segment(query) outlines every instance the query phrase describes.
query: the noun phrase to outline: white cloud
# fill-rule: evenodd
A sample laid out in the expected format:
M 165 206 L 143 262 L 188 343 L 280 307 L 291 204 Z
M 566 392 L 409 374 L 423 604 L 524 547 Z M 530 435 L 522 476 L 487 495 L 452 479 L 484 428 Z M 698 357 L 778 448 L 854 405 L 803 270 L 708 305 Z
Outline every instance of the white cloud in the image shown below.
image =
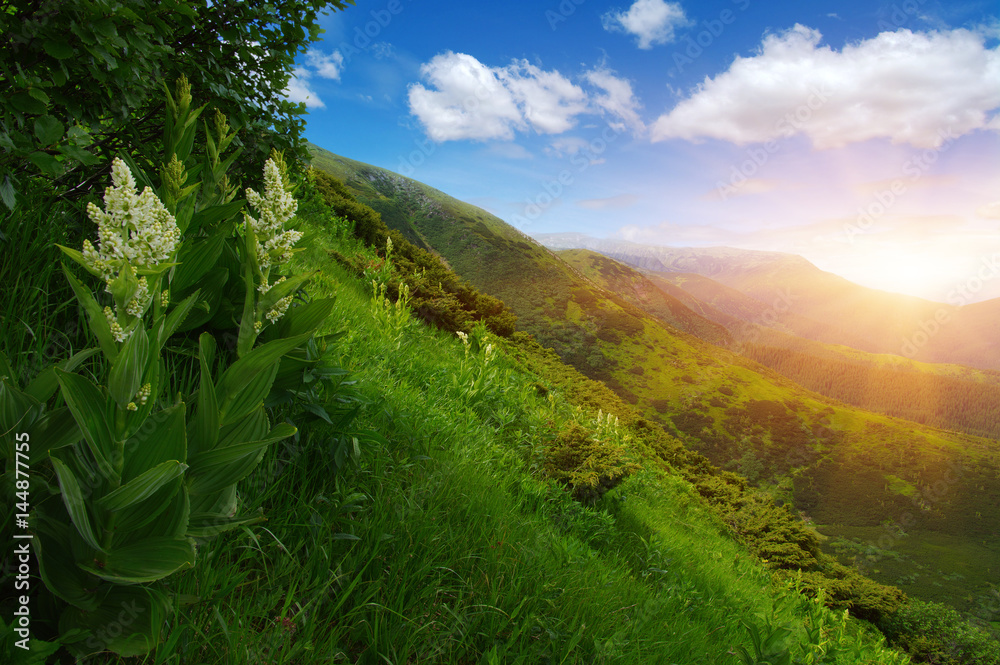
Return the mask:
M 870 39 L 845 46 L 839 51 L 820 45 L 820 32 L 798 24 L 780 35 L 767 35 L 757 55 L 737 58 L 727 71 L 700 84 L 689 97 L 658 118 L 652 128 L 652 140 L 716 138 L 739 144 L 768 141 L 801 133 L 809 137 L 817 148 L 831 148 L 875 138 L 888 138 L 894 143 L 908 143 L 920 147 L 937 147 L 949 133 L 958 136 L 981 128 L 997 129 L 996 116 L 989 117 L 1000 105 L 1000 47 L 986 49 L 982 33 L 963 29 L 938 32 L 916 33 L 906 30 L 884 32 Z
M 575 125 L 575 117 L 587 110 L 586 96 L 583 90 L 555 71 L 546 72 L 524 60 L 513 62 L 510 66 L 496 71 L 498 75 L 517 102 L 525 120 L 539 133 L 555 134 L 566 131 Z
M 289 80 L 288 86 L 284 92 L 284 96 L 291 101 L 299 103 L 304 102 L 308 108 L 326 108 L 324 103 L 310 86 L 308 81 L 312 73 L 303 68 L 296 67 L 293 71 L 293 73 Z
M 436 56 L 420 67 L 421 74 L 435 89 L 428 89 L 422 83 L 411 84 L 408 95 L 410 108 L 424 126 L 428 135 L 435 141 L 466 139 L 486 140 L 491 139 L 513 139 L 515 127 L 524 126 L 521 114 L 511 94 L 499 79 L 496 72 L 469 55 L 448 52 Z
M 339 81 L 343 70 L 344 58 L 342 54 L 336 50 L 329 54 L 327 54 L 315 49 L 310 49 L 306 55 L 306 64 L 318 75 L 325 78 Z
M 435 141 L 467 139 L 477 140 L 512 139 L 516 130 L 532 129 L 541 134 L 558 134 L 574 127 L 577 116 L 589 109 L 585 92 L 556 71 L 545 71 L 523 60 L 512 62 L 508 67 L 490 68 L 468 54 L 457 54 L 449 51 L 438 55 L 420 67 L 422 76 L 434 89 L 430 89 L 421 83 L 412 84 L 409 89 L 410 110 L 424 126 L 428 135 Z
M 612 127 L 620 132 L 625 126 L 636 132 L 644 131 L 644 125 L 638 114 L 640 105 L 633 92 L 631 84 L 628 80 L 615 76 L 611 70 L 601 67 L 588 72 L 583 76 L 593 86 L 601 89 L 603 93 L 593 97 L 593 104 L 621 121 Z
M 316 49 L 311 49 L 306 53 L 305 64 L 294 68 L 287 87 L 283 95 L 293 102 L 304 102 L 308 108 L 325 108 L 325 104 L 313 88 L 310 81 L 314 76 L 339 81 L 343 69 L 344 59 L 342 54 L 336 50 L 331 53 L 324 53 Z
M 645 50 L 651 49 L 655 44 L 664 44 L 674 41 L 674 29 L 689 24 L 679 3 L 669 3 L 662 0 L 638 0 L 626 11 L 610 11 L 602 16 L 602 23 L 605 30 L 625 32 L 637 37 L 638 47 Z

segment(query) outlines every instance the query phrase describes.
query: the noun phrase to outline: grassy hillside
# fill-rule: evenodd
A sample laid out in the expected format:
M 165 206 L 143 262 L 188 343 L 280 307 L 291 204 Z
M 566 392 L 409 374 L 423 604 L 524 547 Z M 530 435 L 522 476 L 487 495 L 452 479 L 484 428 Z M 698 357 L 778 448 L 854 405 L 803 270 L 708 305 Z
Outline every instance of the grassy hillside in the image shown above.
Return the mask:
M 604 288 L 618 294 L 656 318 L 669 323 L 692 312 L 686 307 L 676 314 L 678 301 L 670 296 L 671 292 L 684 289 L 711 302 L 705 305 L 706 315 L 716 320 L 728 320 L 733 336 L 722 339 L 724 345 L 813 391 L 847 404 L 915 422 L 992 439 L 1000 439 L 1000 373 L 951 364 L 930 364 L 891 354 L 873 354 L 841 345 L 832 345 L 781 332 L 778 328 L 795 327 L 795 316 L 787 314 L 766 318 L 764 304 L 701 275 L 690 273 L 644 273 L 591 250 L 561 250 L 559 256 Z M 719 338 L 711 327 L 688 324 L 687 330 L 707 341 L 719 344 Z
M 602 255 L 588 250 L 567 250 L 558 252 L 559 257 L 590 280 L 607 290 L 621 296 L 661 321 L 678 329 L 720 346 L 731 346 L 734 341 L 732 335 L 722 326 L 697 313 L 675 296 L 663 290 L 644 275 Z
M 777 657 L 821 658 L 838 663 L 905 663 L 906 659 L 886 649 L 865 625 L 831 612 L 781 584 L 739 543 L 691 484 L 662 464 L 649 464 L 586 507 L 536 465 L 563 431 L 590 431 L 624 444 L 627 434 L 606 417 L 574 402 L 550 374 L 536 374 L 501 338 L 488 338 L 496 350 L 466 346 L 456 335 L 426 326 L 331 257 L 378 260 L 372 248 L 333 232 L 338 220 L 327 216 L 305 226 L 315 234 L 296 267 L 322 271 L 309 289 L 310 297 L 337 296 L 327 330 L 344 332 L 335 350 L 355 386 L 350 397 L 358 409 L 353 436 L 364 440 L 357 457 L 337 455 L 343 440 L 324 438 L 324 427 L 311 429 L 300 441 L 275 450 L 245 483 L 246 496 L 270 516 L 266 531 L 233 534 L 202 553 L 218 562 L 212 574 L 186 573 L 175 585 L 181 593 L 215 592 L 190 606 L 161 653 L 210 662 L 281 662 L 604 663 L 742 663 Z M 770 638 L 766 649 L 753 646 L 760 638 Z M 638 460 L 641 450 L 630 447 L 628 455 Z M 220 589 L 216 580 L 232 580 Z
M 402 219 L 426 240 L 442 239 L 434 247 L 468 282 L 502 299 L 518 315 L 519 325 L 586 375 L 603 381 L 628 402 L 718 464 L 739 470 L 810 516 L 828 536 L 862 539 L 852 547 L 873 552 L 859 554 L 843 541 L 826 541 L 828 549 L 840 544 L 843 559 L 889 581 L 900 581 L 911 593 L 952 602 L 966 611 L 976 610 L 1000 581 L 1000 570 L 992 563 L 1000 553 L 1000 517 L 992 508 L 1000 499 L 997 444 L 852 409 L 807 390 L 747 359 L 668 328 L 618 296 L 595 285 L 559 259 L 530 242 L 511 242 L 516 232 L 483 212 L 478 220 L 463 206 L 412 180 L 336 158 L 345 181 L 363 199 L 389 208 L 406 191 L 405 201 L 433 201 L 429 205 L 394 206 L 386 221 L 390 226 Z M 953 552 L 943 552 L 930 545 L 932 539 L 947 536 L 957 544 Z M 882 538 L 886 528 L 903 522 L 907 537 Z M 465 210 L 449 218 L 448 210 Z M 475 260 L 469 262 L 466 251 L 474 252 Z

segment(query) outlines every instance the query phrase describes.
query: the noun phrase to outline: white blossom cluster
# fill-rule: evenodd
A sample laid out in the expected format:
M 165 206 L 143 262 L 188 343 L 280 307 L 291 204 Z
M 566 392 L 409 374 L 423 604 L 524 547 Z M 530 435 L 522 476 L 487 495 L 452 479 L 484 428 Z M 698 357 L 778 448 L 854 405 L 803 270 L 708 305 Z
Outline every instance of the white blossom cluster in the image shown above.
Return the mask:
M 90 266 L 109 283 L 126 264 L 136 267 L 150 267 L 170 261 L 182 235 L 173 217 L 149 186 L 139 195 L 136 191 L 136 183 L 126 164 L 117 157 L 112 164 L 112 185 L 106 189 L 104 197 L 105 210 L 92 203 L 88 203 L 88 215 L 98 226 L 98 245 L 96 249 L 89 240 L 84 242 L 83 255 Z
M 280 169 L 273 159 L 268 159 L 264 168 L 264 180 L 265 186 L 263 195 L 248 187 L 246 191 L 247 202 L 259 213 L 257 218 L 245 213 L 246 219 L 256 237 L 256 252 L 260 269 L 264 272 L 273 265 L 288 261 L 291 257 L 291 248 L 302 236 L 301 232 L 284 229 L 283 224 L 293 217 L 297 209 L 297 201 L 286 188 Z

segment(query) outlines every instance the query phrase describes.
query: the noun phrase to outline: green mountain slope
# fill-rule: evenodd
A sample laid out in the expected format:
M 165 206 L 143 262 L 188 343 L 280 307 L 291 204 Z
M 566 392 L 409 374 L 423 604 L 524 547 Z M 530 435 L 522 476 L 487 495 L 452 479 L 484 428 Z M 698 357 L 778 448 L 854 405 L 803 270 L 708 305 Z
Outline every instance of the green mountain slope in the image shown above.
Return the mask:
M 677 316 L 669 307 L 679 302 L 667 295 L 664 289 L 681 285 L 745 319 L 753 317 L 771 326 L 753 324 L 731 317 L 736 344 L 731 339 L 724 342 L 733 350 L 778 372 L 810 390 L 854 406 L 919 423 L 997 440 L 1000 436 L 1000 372 L 955 365 L 925 363 L 890 354 L 872 354 L 841 345 L 831 345 L 781 332 L 775 328 L 784 326 L 780 317 L 764 320 L 759 301 L 694 273 L 645 273 L 590 250 L 561 250 L 558 255 L 604 288 L 619 294 L 654 317 L 672 324 Z M 710 329 L 690 324 L 687 329 L 703 339 L 719 344 Z M 726 315 L 714 307 L 705 305 L 704 310 L 718 318 Z M 786 324 L 794 315 L 782 315 Z M 681 316 L 691 311 L 684 307 Z
M 600 254 L 586 250 L 566 250 L 558 252 L 558 256 L 588 279 L 605 289 L 620 296 L 666 324 L 720 346 L 731 346 L 734 342 L 732 335 L 722 326 L 693 311 L 689 306 L 673 295 L 660 288 L 654 282 L 638 272 Z
M 991 332 L 1000 316 L 1000 299 L 969 304 L 972 294 L 957 288 L 949 294 L 947 303 L 939 303 L 864 287 L 817 268 L 801 257 L 789 254 L 720 248 L 686 248 L 647 246 L 626 241 L 597 239 L 577 234 L 545 234 L 538 237 L 546 246 L 559 249 L 576 248 L 591 249 L 643 270 L 662 273 L 697 273 L 764 303 L 771 303 L 779 296 L 783 304 L 780 312 L 802 317 L 790 332 L 816 340 L 847 345 L 870 352 L 903 354 L 924 361 L 957 363 L 988 369 L 1000 369 L 1000 342 Z M 984 267 L 994 272 L 992 263 L 985 263 Z
M 362 201 L 391 212 L 383 217 L 388 224 L 427 243 L 474 286 L 502 299 L 519 316 L 519 325 L 582 372 L 605 383 L 650 418 L 716 463 L 738 469 L 763 487 L 769 487 L 812 518 L 824 534 L 856 540 L 828 541 L 828 548 L 839 543 L 844 559 L 893 581 L 901 581 L 907 591 L 972 609 L 978 597 L 1000 583 L 1000 571 L 993 563 L 1000 555 L 1000 514 L 991 508 L 1000 501 L 1000 452 L 995 442 L 933 429 L 852 408 L 809 391 L 747 359 L 665 326 L 619 296 L 600 288 L 555 256 L 495 218 L 416 182 L 379 169 L 318 153 L 317 167 L 333 158 L 338 174 Z M 883 539 L 886 524 L 904 525 L 908 538 Z M 933 538 L 947 538 L 956 544 L 951 553 L 930 546 Z

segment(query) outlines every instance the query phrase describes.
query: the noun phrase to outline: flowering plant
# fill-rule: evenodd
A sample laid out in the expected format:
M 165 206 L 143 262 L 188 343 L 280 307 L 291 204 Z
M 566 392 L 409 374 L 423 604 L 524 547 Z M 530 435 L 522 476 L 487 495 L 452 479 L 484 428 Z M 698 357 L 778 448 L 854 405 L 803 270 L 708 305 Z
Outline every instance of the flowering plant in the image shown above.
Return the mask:
M 64 266 L 64 270 L 107 362 L 88 376 L 72 370 L 99 350 L 86 350 L 42 373 L 23 390 L 7 382 L 9 363 L 0 355 L 0 389 L 13 395 L 10 409 L 0 409 L 0 428 L 23 427 L 48 463 L 50 500 L 39 500 L 32 516 L 40 575 L 48 592 L 58 599 L 60 631 L 75 636 L 71 650 L 79 657 L 107 649 L 126 657 L 148 652 L 158 641 L 166 616 L 177 603 L 161 580 L 197 562 L 197 541 L 264 519 L 261 513 L 239 514 L 236 484 L 256 467 L 266 447 L 296 433 L 296 427 L 286 421 L 274 424 L 264 405 L 274 389 L 295 390 L 323 359 L 315 342 L 316 332 L 332 311 L 333 299 L 316 300 L 290 310 L 291 297 L 308 275 L 288 276 L 269 283 L 277 268 L 286 262 L 302 234 L 284 227 L 296 210 L 280 157 L 267 161 L 264 194 L 246 191 L 257 217 L 246 215 L 243 237 L 235 237 L 236 219 L 246 202 L 235 199 L 225 173 L 232 159 L 219 155 L 234 137 L 217 115 L 215 139 L 206 128 L 207 159 L 189 171 L 197 115 L 185 83 L 179 84 L 177 103 L 169 94 L 165 154 L 172 156 L 161 171 L 160 197 L 151 186 L 137 192 L 137 182 L 150 182 L 129 157 L 114 160 L 102 207 L 92 203 L 86 212 L 98 228 L 97 243 L 85 242 L 81 251 L 62 247 L 66 255 L 104 283 L 103 293 L 94 294 Z M 246 296 L 236 360 L 208 331 L 173 343 L 186 349 L 178 354 L 164 345 L 177 331 L 215 323 L 228 335 L 238 301 L 229 300 L 242 273 L 240 289 Z M 193 360 L 194 384 L 166 399 L 165 356 Z M 112 638 L 101 631 L 124 604 L 136 610 L 129 630 Z M 262 319 L 272 323 L 263 344 L 254 345 Z M 58 390 L 66 406 L 46 411 L 45 404 Z M 195 171 L 202 181 L 187 183 Z

